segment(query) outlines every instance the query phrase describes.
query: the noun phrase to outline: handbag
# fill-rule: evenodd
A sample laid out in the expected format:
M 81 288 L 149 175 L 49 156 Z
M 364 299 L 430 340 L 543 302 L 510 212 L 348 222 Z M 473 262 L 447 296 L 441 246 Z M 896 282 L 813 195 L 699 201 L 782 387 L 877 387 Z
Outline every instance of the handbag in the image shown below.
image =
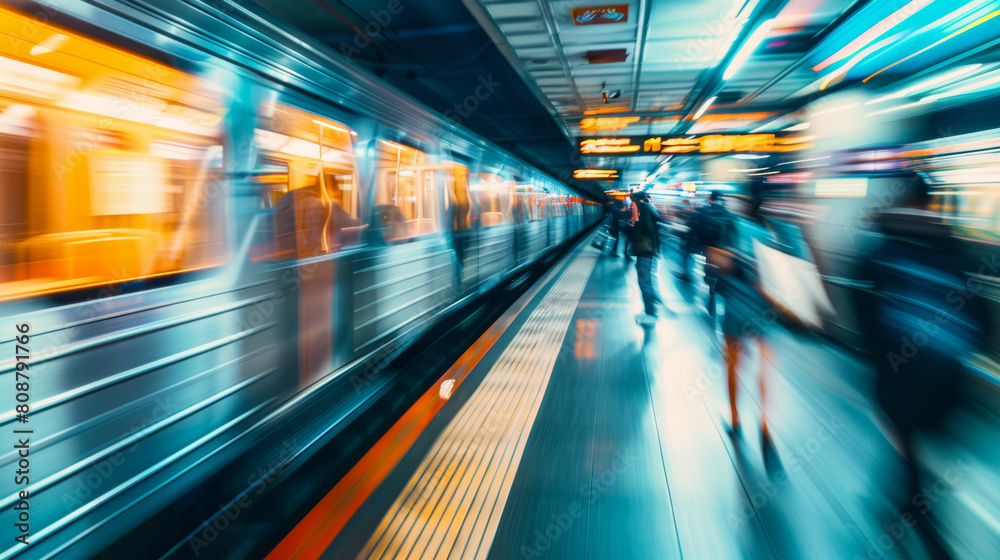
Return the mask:
M 608 233 L 606 228 L 602 228 L 597 234 L 592 242 L 592 246 L 600 251 L 604 251 L 610 241 L 610 236 Z
M 729 276 L 734 274 L 736 269 L 735 255 L 729 251 L 717 247 L 707 246 L 704 251 L 706 265 L 710 266 L 716 276 Z

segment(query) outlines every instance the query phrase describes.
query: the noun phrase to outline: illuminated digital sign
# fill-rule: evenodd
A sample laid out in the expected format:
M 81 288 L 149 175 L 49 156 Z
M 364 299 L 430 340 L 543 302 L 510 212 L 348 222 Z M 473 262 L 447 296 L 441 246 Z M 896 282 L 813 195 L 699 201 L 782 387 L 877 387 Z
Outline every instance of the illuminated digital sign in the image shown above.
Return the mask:
M 640 120 L 640 116 L 628 116 L 626 117 L 590 117 L 582 119 L 579 124 L 581 130 L 610 131 L 621 129 Z
M 800 136 L 765 134 L 705 134 L 702 135 L 602 137 L 578 138 L 578 147 L 582 155 L 602 155 L 633 156 L 666 154 L 693 155 L 754 152 L 763 153 L 789 152 L 808 148 L 812 146 L 813 136 Z
M 573 175 L 574 179 L 585 180 L 610 180 L 618 178 L 618 170 L 610 169 L 576 169 Z
M 622 5 L 614 5 L 598 7 L 593 7 L 577 8 L 572 10 L 573 21 L 575 26 L 602 24 L 621 23 L 627 21 L 628 13 L 628 4 Z

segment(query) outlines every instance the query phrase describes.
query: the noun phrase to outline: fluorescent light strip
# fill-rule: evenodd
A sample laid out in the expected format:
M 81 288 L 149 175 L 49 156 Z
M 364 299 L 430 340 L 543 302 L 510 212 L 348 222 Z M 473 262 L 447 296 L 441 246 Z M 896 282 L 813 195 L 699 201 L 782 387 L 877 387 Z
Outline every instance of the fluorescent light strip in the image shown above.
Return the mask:
M 821 115 L 827 114 L 851 108 L 858 107 L 861 103 L 856 102 L 839 106 L 838 106 L 813 113 L 813 117 Z
M 933 0 L 914 0 L 909 3 L 887 17 L 849 43 L 827 59 L 813 67 L 812 70 L 818 72 L 858 51 L 920 10 L 930 4 Z
M 764 125 L 756 128 L 751 131 L 751 133 L 756 133 L 762 131 L 767 130 L 774 126 L 781 121 L 786 119 L 789 116 L 787 115 L 780 117 L 771 121 Z
M 337 130 L 341 132 L 352 132 L 347 129 L 330 124 L 316 119 L 312 119 L 312 122 L 326 128 Z
M 728 80 L 734 75 L 745 61 L 759 45 L 763 40 L 771 29 L 774 23 L 775 19 L 770 19 L 760 24 L 744 44 L 730 63 L 723 75 L 723 80 Z
M 1000 10 L 996 10 L 984 16 L 983 16 L 971 23 L 964 26 L 958 30 L 918 51 L 901 59 L 896 62 L 885 67 L 861 81 L 866 83 L 873 78 L 883 72 L 891 68 L 925 52 L 928 50 L 945 42 L 956 36 L 1000 15 Z M 978 4 L 978 0 L 967 5 L 960 10 L 962 10 L 974 4 Z
M 717 96 L 714 96 L 705 101 L 705 102 L 698 110 L 693 117 L 693 120 L 696 120 L 702 116 L 709 107 L 717 98 Z M 693 139 L 693 136 L 688 137 Z
M 807 162 L 828 159 L 832 156 L 822 156 L 824 157 L 811 158 L 791 161 L 777 164 L 778 165 L 791 165 L 791 164 Z
M 904 97 L 918 91 L 924 90 L 936 85 L 952 80 L 962 75 L 980 68 L 983 64 L 973 64 L 928 80 L 895 93 L 891 94 L 866 102 L 865 105 L 873 105 L 888 100 Z
M 736 20 L 743 11 L 747 4 L 747 0 L 736 0 L 725 17 L 726 20 Z
M 983 191 L 930 191 L 927 195 L 948 196 L 979 195 L 983 194 Z
M 1000 74 L 999 74 L 991 78 L 982 80 L 941 93 L 932 95 L 921 100 L 922 101 L 934 101 L 945 98 L 960 95 L 974 91 L 1000 82 Z
M 926 104 L 928 101 L 918 101 L 883 110 L 867 114 L 866 117 L 870 117 L 899 110 L 911 108 L 920 105 Z
M 855 56 L 846 64 L 826 77 L 820 85 L 819 90 L 825 90 L 835 78 L 844 75 L 865 58 L 880 49 L 889 44 L 899 36 L 898 35 L 885 39 L 865 49 Z

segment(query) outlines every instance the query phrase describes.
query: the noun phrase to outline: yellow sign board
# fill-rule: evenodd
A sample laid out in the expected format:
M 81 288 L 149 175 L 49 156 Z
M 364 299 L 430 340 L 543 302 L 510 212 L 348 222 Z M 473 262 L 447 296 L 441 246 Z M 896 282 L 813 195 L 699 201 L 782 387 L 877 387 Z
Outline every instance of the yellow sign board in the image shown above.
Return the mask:
M 773 134 L 707 134 L 690 136 L 610 137 L 580 138 L 578 142 L 581 155 L 627 155 L 631 156 L 669 154 L 690 154 L 695 155 L 755 152 L 762 153 L 790 152 L 812 147 L 813 136 L 780 136 Z
M 585 180 L 618 179 L 618 170 L 610 169 L 576 169 L 573 175 L 574 179 Z

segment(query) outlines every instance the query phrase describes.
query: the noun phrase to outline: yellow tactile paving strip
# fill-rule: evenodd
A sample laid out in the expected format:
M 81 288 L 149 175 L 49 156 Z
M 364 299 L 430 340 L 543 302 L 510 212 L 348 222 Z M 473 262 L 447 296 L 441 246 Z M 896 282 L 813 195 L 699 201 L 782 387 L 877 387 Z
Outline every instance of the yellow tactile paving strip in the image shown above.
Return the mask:
M 474 395 L 463 407 L 437 440 L 364 549 L 361 558 L 377 559 L 486 558 L 494 537 L 527 440 L 573 314 L 596 262 L 596 255 L 588 252 L 576 259 L 535 309 L 486 376 Z

